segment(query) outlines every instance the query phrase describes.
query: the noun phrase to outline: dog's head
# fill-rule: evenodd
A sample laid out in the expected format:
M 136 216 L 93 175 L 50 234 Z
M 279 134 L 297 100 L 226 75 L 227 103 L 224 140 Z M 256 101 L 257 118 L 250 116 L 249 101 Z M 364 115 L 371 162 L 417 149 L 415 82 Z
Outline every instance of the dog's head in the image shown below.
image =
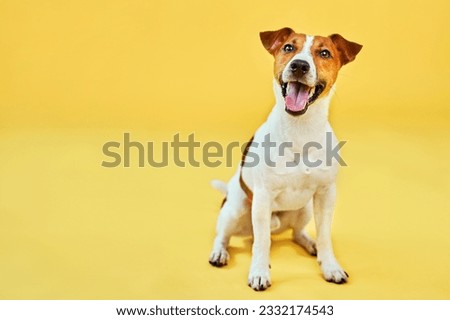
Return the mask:
M 296 33 L 291 28 L 285 28 L 275 31 L 260 32 L 261 40 L 267 51 L 275 57 L 274 70 L 274 76 L 280 88 L 285 101 L 285 110 L 292 115 L 300 115 L 305 113 L 309 107 L 319 98 L 327 95 L 336 80 L 339 69 L 344 65 L 354 60 L 363 46 L 356 43 L 348 41 L 338 34 L 334 34 L 327 37 L 319 36 L 312 36 Z

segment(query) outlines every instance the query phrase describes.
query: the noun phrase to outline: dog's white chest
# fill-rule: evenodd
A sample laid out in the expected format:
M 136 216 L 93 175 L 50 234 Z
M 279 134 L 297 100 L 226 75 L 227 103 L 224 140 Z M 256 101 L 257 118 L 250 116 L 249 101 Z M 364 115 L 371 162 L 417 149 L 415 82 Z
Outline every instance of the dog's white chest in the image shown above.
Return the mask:
M 300 164 L 293 168 L 288 168 L 278 169 L 274 177 L 273 191 L 274 201 L 273 200 L 274 211 L 294 210 L 302 208 L 311 200 L 318 187 L 329 184 L 336 176 L 336 168 L 331 166 L 322 165 L 314 167 L 309 167 L 303 164 Z

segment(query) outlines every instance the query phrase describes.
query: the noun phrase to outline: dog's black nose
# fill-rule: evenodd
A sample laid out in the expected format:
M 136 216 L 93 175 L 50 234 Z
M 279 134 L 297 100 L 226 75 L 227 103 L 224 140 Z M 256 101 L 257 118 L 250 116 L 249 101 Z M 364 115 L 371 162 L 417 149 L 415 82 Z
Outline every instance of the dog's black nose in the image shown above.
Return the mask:
M 297 59 L 292 61 L 289 67 L 292 72 L 296 72 L 298 69 L 302 74 L 306 74 L 310 69 L 310 67 L 309 63 L 303 60 L 301 60 Z

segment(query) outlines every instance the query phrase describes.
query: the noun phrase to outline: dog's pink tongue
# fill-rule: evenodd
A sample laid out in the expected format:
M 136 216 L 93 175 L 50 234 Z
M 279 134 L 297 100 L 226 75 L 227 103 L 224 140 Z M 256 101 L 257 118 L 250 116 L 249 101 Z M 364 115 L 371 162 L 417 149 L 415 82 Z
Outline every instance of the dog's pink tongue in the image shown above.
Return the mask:
M 304 109 L 308 101 L 309 87 L 298 82 L 288 82 L 287 95 L 285 101 L 286 107 L 291 111 L 297 112 Z

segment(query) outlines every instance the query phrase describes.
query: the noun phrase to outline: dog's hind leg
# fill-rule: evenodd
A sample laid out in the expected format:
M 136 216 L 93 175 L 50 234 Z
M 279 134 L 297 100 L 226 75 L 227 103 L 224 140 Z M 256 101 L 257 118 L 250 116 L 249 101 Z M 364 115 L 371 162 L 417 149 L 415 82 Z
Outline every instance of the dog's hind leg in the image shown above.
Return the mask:
M 311 238 L 305 230 L 305 227 L 311 219 L 313 212 L 313 203 L 311 199 L 304 208 L 300 209 L 296 215 L 295 219 L 293 219 L 293 226 L 292 224 L 294 241 L 306 250 L 310 255 L 317 256 L 317 250 L 315 241 Z
M 216 229 L 217 233 L 214 242 L 213 249 L 209 258 L 209 263 L 214 266 L 221 267 L 228 264 L 229 254 L 227 249 L 231 235 L 250 235 L 252 231 L 251 227 L 250 204 L 246 196 L 235 177 L 233 177 L 228 186 L 228 193 L 220 212 Z

